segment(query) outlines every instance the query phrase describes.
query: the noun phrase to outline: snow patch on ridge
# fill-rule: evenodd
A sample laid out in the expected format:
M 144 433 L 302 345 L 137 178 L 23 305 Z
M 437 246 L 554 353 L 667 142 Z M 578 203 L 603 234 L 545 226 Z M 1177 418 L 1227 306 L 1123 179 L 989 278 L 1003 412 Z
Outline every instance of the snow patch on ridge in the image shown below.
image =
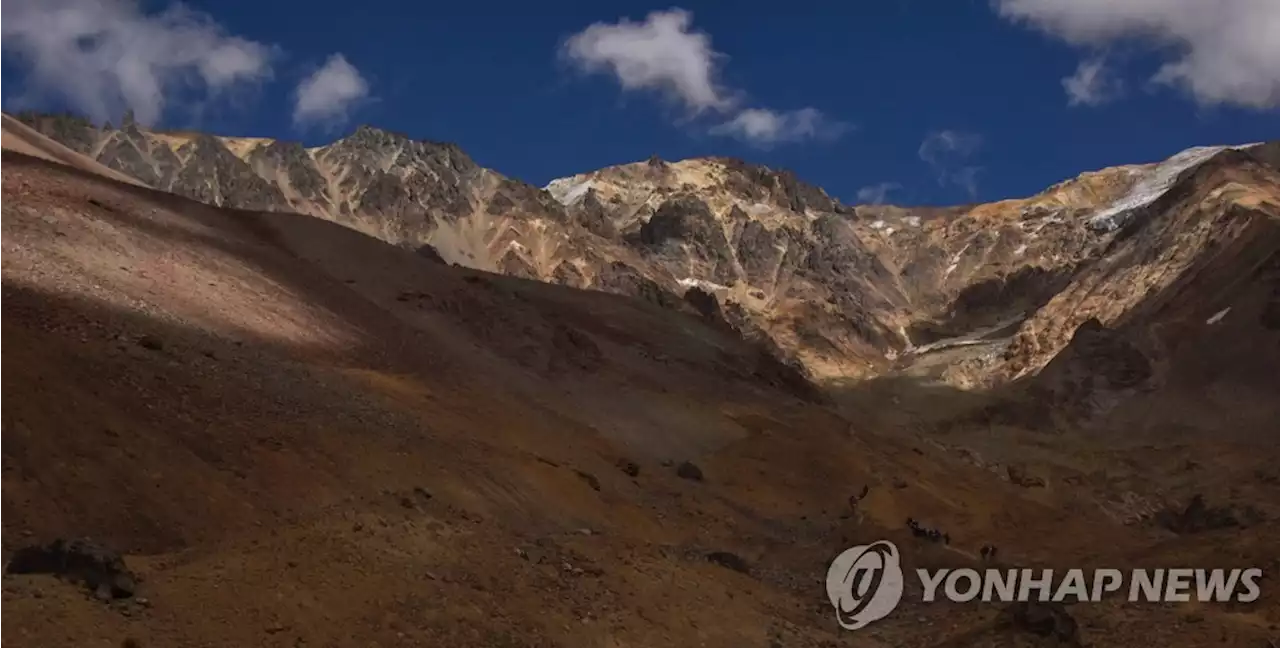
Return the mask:
M 960 250 L 953 255 L 948 266 L 943 275 L 944 279 L 948 277 L 958 268 L 959 262 L 964 254 L 970 247 L 971 243 L 966 243 Z
M 570 205 L 583 197 L 593 186 L 592 179 L 580 179 L 578 176 L 553 180 L 543 188 L 550 193 L 555 200 L 566 206 Z
M 709 281 L 695 278 L 683 278 L 678 280 L 679 285 L 687 289 L 694 288 L 699 288 L 705 291 L 730 290 L 731 289 L 727 286 Z
M 1137 211 L 1155 202 L 1169 190 L 1183 172 L 1203 163 L 1218 153 L 1230 149 L 1243 149 L 1252 147 L 1258 144 L 1249 144 L 1240 146 L 1218 146 L 1196 147 L 1185 150 L 1158 164 L 1154 169 L 1146 171 L 1125 196 L 1091 216 L 1087 222 L 1089 229 L 1100 232 L 1113 232 L 1131 221 Z

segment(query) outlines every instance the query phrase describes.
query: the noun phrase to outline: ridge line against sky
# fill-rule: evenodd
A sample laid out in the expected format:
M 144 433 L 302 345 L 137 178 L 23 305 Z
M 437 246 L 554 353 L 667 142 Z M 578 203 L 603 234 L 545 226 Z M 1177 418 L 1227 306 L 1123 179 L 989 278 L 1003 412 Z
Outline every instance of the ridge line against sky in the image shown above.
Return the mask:
M 572 151 L 549 151 L 534 174 L 530 155 L 508 132 L 506 142 L 479 146 L 486 166 L 539 183 L 604 166 L 597 151 L 610 150 L 608 165 L 647 158 L 646 140 L 681 153 L 725 154 L 789 167 L 851 201 L 976 200 L 1011 193 L 989 184 L 1033 185 L 1004 179 L 1016 172 L 1017 132 L 1000 132 L 998 97 L 963 98 L 978 102 L 993 116 L 957 109 L 954 116 L 930 108 L 926 120 L 901 99 L 927 97 L 933 85 L 959 104 L 953 80 L 924 76 L 923 68 L 899 75 L 898 84 L 923 86 L 913 92 L 884 85 L 830 90 L 842 81 L 831 56 L 843 45 L 851 68 L 878 54 L 889 67 L 904 47 L 928 52 L 935 68 L 967 54 L 952 46 L 950 52 L 930 50 L 930 40 L 944 41 L 946 31 L 915 40 L 876 35 L 895 26 L 938 21 L 937 31 L 970 25 L 971 33 L 1017 42 L 1009 47 L 1028 57 L 1043 56 L 1043 70 L 1029 60 L 1017 73 L 1040 79 L 1033 93 L 1011 85 L 1004 102 L 1028 101 L 1052 119 L 1075 126 L 1124 110 L 1131 126 L 1141 103 L 1142 111 L 1163 104 L 1183 113 L 1182 120 L 1210 136 L 1255 141 L 1280 135 L 1269 129 L 1280 107 L 1280 1 L 1219 0 L 1210 12 L 1200 0 L 981 0 L 940 5 L 922 0 L 888 0 L 862 17 L 863 32 L 839 24 L 841 14 L 777 16 L 769 22 L 684 7 L 544 10 L 538 21 L 515 15 L 529 34 L 527 54 L 505 57 L 498 38 L 481 43 L 449 42 L 473 56 L 432 60 L 441 77 L 460 79 L 470 65 L 491 74 L 507 68 L 543 80 L 543 88 L 512 92 L 506 100 L 530 105 L 580 92 L 578 124 L 564 118 L 552 130 L 568 141 L 580 127 L 583 150 L 595 149 L 573 168 Z M 102 123 L 129 111 L 144 125 L 273 123 L 266 134 L 283 139 L 328 137 L 377 113 L 391 114 L 384 126 L 416 134 L 423 126 L 404 128 L 426 101 L 436 122 L 462 123 L 464 132 L 482 127 L 464 116 L 493 93 L 484 89 L 441 108 L 440 92 L 416 94 L 411 85 L 427 78 L 386 55 L 387 43 L 406 42 L 361 28 L 360 15 L 345 22 L 336 15 L 314 42 L 297 41 L 284 26 L 307 18 L 281 9 L 281 22 L 258 4 L 236 0 L 204 6 L 154 2 L 143 5 L 125 0 L 8 0 L 3 17 L 4 109 L 69 108 Z M 1144 134 L 1147 159 L 1109 159 L 1106 155 L 1076 155 L 1085 161 L 1062 177 L 1098 167 L 1151 160 L 1174 151 L 1154 131 Z M 431 20 L 463 37 L 475 16 L 435 15 Z M 985 86 L 996 65 L 953 71 L 970 74 L 975 93 L 992 94 Z M 819 47 L 789 38 L 801 27 L 814 42 L 845 32 L 848 42 Z M 828 169 L 846 162 L 859 176 L 832 185 Z M 469 138 L 435 131 L 430 138 L 456 141 L 474 155 Z M 585 140 L 600 132 L 616 133 L 616 148 Z M 890 163 L 871 166 L 856 157 L 881 156 Z M 525 129 L 528 140 L 545 142 L 548 134 Z M 1245 125 L 1212 122 L 1223 113 Z M 611 93 L 617 102 L 610 108 L 601 99 Z M 1198 144 L 1229 144 L 1237 141 L 1195 141 Z

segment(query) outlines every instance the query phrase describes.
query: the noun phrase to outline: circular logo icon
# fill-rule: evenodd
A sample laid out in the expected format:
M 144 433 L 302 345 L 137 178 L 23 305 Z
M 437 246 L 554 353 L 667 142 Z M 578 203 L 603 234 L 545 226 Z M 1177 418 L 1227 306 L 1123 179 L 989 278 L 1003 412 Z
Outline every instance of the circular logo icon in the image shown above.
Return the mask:
M 878 541 L 871 544 L 851 547 L 837 556 L 829 567 L 826 586 L 829 599 L 836 611 L 837 620 L 842 627 L 849 630 L 857 630 L 888 615 L 899 603 L 903 595 L 904 581 L 898 548 L 890 541 Z

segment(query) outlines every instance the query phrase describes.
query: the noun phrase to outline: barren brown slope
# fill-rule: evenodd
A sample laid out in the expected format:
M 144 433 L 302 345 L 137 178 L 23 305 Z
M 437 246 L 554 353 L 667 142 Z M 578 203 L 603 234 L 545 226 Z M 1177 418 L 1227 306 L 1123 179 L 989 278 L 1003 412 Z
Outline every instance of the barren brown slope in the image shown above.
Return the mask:
M 905 547 L 907 565 L 970 563 L 975 546 L 996 540 L 1011 560 L 1062 562 L 1133 554 L 1159 536 L 1117 525 L 1059 488 L 1030 493 L 925 445 L 879 437 L 777 387 L 780 371 L 743 342 L 683 313 L 637 300 L 451 268 L 321 220 L 303 216 L 226 211 L 6 152 L 3 183 L 4 396 L 4 549 L 66 536 L 90 535 L 122 550 L 142 575 L 145 603 L 103 604 L 68 584 L 36 576 L 5 577 L 6 640 L 17 646 L 115 646 L 133 636 L 143 645 L 814 646 L 844 643 L 819 583 L 830 557 L 853 542 L 890 537 Z M 1188 629 L 1175 628 L 1179 610 L 1148 609 L 1139 616 L 1105 607 L 1079 612 L 1092 645 L 1131 645 L 1138 635 L 1170 645 L 1202 645 L 1230 629 L 1241 647 L 1263 635 L 1216 613 Z M 858 641 L 867 646 L 925 646 L 987 628 L 995 608 L 905 605 Z M 954 549 L 916 543 L 899 527 L 909 514 L 949 530 Z M 707 551 L 735 551 L 750 565 L 745 575 L 706 561 Z M 666 461 L 690 459 L 703 468 L 705 482 L 678 479 Z M 845 518 L 847 496 L 870 485 L 861 523 Z M 614 464 L 634 460 L 640 472 L 631 477 Z

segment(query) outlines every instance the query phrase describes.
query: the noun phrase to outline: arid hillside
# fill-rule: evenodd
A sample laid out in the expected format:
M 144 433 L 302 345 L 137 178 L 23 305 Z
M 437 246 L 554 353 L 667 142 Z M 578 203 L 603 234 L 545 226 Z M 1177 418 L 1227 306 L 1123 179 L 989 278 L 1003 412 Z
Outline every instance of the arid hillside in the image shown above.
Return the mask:
M 15 646 L 826 646 L 1053 645 L 1054 640 L 999 623 L 999 604 L 921 604 L 910 594 L 894 615 L 855 637 L 838 627 L 821 582 L 832 557 L 850 545 L 888 537 L 904 548 L 906 566 L 977 565 L 980 545 L 998 543 L 1005 564 L 1101 567 L 1227 562 L 1275 568 L 1280 488 L 1275 472 L 1273 373 L 1275 280 L 1274 201 L 1220 192 L 1219 187 L 1275 182 L 1275 170 L 1253 152 L 1202 169 L 1178 207 L 1147 223 L 1177 240 L 1210 224 L 1185 281 L 1162 284 L 1166 298 L 1117 306 L 1134 323 L 1188 321 L 1175 351 L 1147 352 L 1171 367 L 1130 406 L 1099 411 L 1076 406 L 1078 391 L 1043 393 L 1075 380 L 1054 365 L 1006 390 L 966 391 L 904 371 L 844 386 L 816 385 L 777 357 L 775 336 L 749 336 L 729 308 L 700 288 L 681 299 L 646 299 L 509 276 L 448 263 L 430 249 L 398 245 L 314 215 L 221 208 L 13 150 L 3 156 L 4 438 L 4 558 L 55 539 L 88 537 L 121 555 L 138 580 L 127 597 L 36 574 L 5 574 L 5 639 Z M 1078 605 L 1071 608 L 1084 646 L 1260 646 L 1276 634 L 1280 600 L 1267 581 L 1261 601 L 1245 606 Z M 1199 388 L 1222 394 L 1255 429 L 1223 443 L 1209 417 L 1161 439 L 1165 426 L 1121 439 L 1104 428 L 1147 408 L 1190 400 Z M 1089 352 L 1094 327 L 1140 337 L 1119 320 L 1076 328 L 1056 362 Z M 1147 240 L 1134 256 L 1171 247 L 1121 226 L 1108 255 Z M 915 539 L 902 523 L 909 516 L 949 532 L 950 546 Z M 1228 327 L 1232 363 L 1207 352 L 1217 326 Z M 1092 275 L 1076 274 L 1055 300 L 1069 300 Z M 1072 415 L 1043 419 L 1045 401 Z M 1236 286 L 1219 304 L 1202 296 Z M 856 515 L 848 501 L 866 487 Z

